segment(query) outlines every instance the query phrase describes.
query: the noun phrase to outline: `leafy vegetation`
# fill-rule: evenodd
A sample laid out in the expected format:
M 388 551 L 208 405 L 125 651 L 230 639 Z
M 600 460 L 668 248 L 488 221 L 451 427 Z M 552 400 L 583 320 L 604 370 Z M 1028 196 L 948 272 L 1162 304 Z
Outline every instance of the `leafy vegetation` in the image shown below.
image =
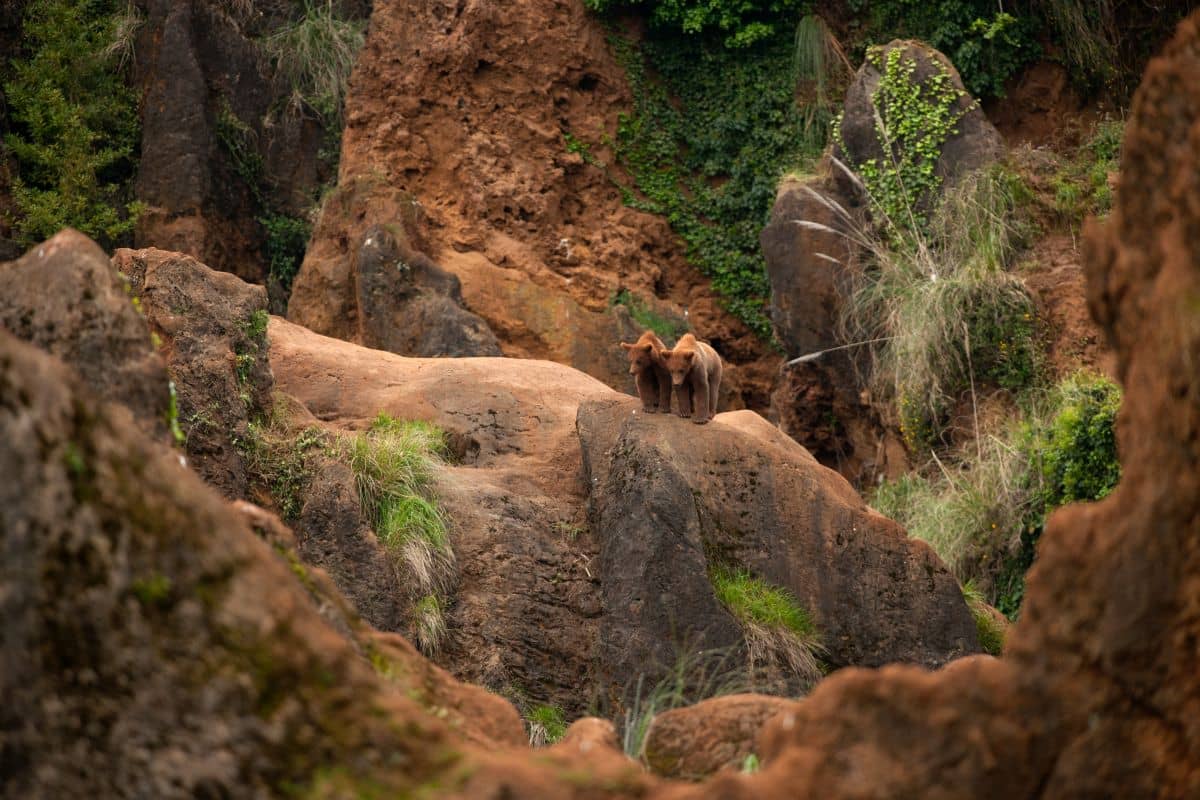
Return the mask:
M 954 86 L 949 73 L 940 69 L 923 80 L 915 79 L 917 63 L 900 48 L 893 48 L 885 56 L 880 48 L 869 50 L 868 59 L 880 72 L 880 81 L 871 101 L 877 111 L 874 132 L 882 156 L 849 165 L 863 181 L 877 224 L 881 225 L 889 237 L 902 240 L 923 234 L 927 226 L 925 211 L 941 187 L 942 181 L 935 171 L 945 143 L 954 132 L 964 112 L 958 106 L 961 92 Z M 840 141 L 840 125 L 835 125 L 834 138 Z
M 1032 562 L 1047 513 L 1067 502 L 1099 499 L 1109 494 L 1121 476 L 1113 428 L 1120 401 L 1120 389 L 1105 377 L 1083 372 L 1070 376 L 1048 391 L 1027 393 L 1020 417 L 986 432 L 954 456 L 936 460 L 923 474 L 909 474 L 879 486 L 872 499 L 873 507 L 903 524 L 912 536 L 929 542 L 963 584 L 969 583 L 1010 618 L 1017 616 L 1024 589 L 1024 573 Z
M 656 312 L 649 302 L 635 295 L 626 289 L 622 289 L 613 296 L 610 305 L 621 305 L 628 309 L 632 320 L 641 327 L 652 331 L 666 342 L 670 343 L 689 331 L 689 327 L 686 321 L 665 316 Z
M 127 3 L 116 0 L 36 0 L 27 4 L 22 31 L 22 53 L 9 64 L 3 90 L 13 128 L 4 138 L 5 150 L 14 158 L 19 173 L 13 183 L 13 197 L 19 214 L 15 222 L 19 240 L 27 245 L 46 239 L 65 226 L 75 227 L 111 249 L 131 232 L 142 205 L 132 201 L 130 185 L 136 168 L 140 132 L 136 95 L 126 84 L 120 70 L 138 19 Z
M 312 427 L 296 430 L 288 424 L 282 408 L 275 408 L 266 419 L 250 421 L 245 437 L 236 438 L 235 443 L 244 459 L 249 473 L 258 484 L 266 487 L 277 506 L 280 516 L 286 521 L 293 521 L 298 517 L 303 505 L 302 499 L 310 479 L 308 458 L 316 452 L 332 452 L 333 442 L 320 428 Z M 197 418 L 192 424 L 206 424 Z
M 743 570 L 719 566 L 710 571 L 710 578 L 717 598 L 741 624 L 746 639 L 752 671 L 757 663 L 775 661 L 787 666 L 792 672 L 810 685 L 819 680 L 823 673 L 819 658 L 823 650 L 819 633 L 811 616 L 786 589 L 773 586 Z
M 770 38 L 790 28 L 789 21 L 797 10 L 810 4 L 802 0 L 584 0 L 585 6 L 594 11 L 604 12 L 621 8 L 638 7 L 646 8 L 652 24 L 671 31 L 691 35 L 703 33 L 712 33 L 722 37 L 725 47 L 742 48 Z
M 555 744 L 563 737 L 567 728 L 567 723 L 562 709 L 556 706 L 544 704 L 535 706 L 527 713 L 526 717 L 529 728 L 529 742 L 531 746 L 538 747 Z
M 768 218 L 778 176 L 815 158 L 825 143 L 825 125 L 813 123 L 794 103 L 793 41 L 790 32 L 733 52 L 706 40 L 664 33 L 648 37 L 637 49 L 630 41 L 614 35 L 610 41 L 627 72 L 634 95 L 633 113 L 620 117 L 615 145 L 617 158 L 633 177 L 634 187 L 621 186 L 627 204 L 665 217 L 687 245 L 688 257 L 709 278 L 729 309 L 765 339 L 771 335 L 765 307 L 769 287 L 757 236 Z
M 1092 135 L 1079 149 L 1073 158 L 1059 168 L 1053 179 L 1054 206 L 1062 220 L 1077 227 L 1087 215 L 1105 215 L 1112 207 L 1112 192 L 1109 182 L 1109 175 L 1117 171 L 1125 127 L 1122 121 L 1104 120 L 1097 125 Z

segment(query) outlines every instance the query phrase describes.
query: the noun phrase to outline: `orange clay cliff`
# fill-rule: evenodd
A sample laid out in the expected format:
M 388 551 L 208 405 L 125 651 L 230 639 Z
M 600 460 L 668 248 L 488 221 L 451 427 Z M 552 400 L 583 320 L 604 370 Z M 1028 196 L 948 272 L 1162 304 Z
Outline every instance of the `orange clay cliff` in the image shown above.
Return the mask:
M 634 344 L 621 342 L 621 347 L 627 351 L 630 365 L 629 372 L 635 376 L 635 382 L 645 413 L 670 413 L 671 380 L 669 375 L 658 353 L 664 349 L 664 344 L 652 331 L 646 330 Z
M 698 340 L 690 333 L 682 336 L 673 349 L 659 350 L 659 357 L 669 373 L 677 398 L 679 416 L 690 417 L 694 423 L 703 424 L 711 420 L 716 411 L 718 392 L 722 374 L 722 363 L 720 357 L 711 346 Z

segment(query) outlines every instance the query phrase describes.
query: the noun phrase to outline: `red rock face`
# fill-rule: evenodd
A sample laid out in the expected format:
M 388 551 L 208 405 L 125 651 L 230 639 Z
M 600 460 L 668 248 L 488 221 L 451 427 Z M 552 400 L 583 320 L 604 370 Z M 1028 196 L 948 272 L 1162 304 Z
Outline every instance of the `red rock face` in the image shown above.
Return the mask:
M 289 308 L 289 318 L 320 333 L 347 338 L 348 321 L 356 315 L 345 243 L 371 224 L 403 223 L 401 203 L 380 198 L 407 197 L 421 250 L 460 280 L 465 306 L 488 322 L 507 354 L 548 359 L 574 366 L 625 392 L 633 389 L 616 342 L 637 337 L 607 310 L 618 288 L 665 300 L 687 316 L 700 338 L 715 342 L 725 360 L 748 367 L 730 382 L 738 394 L 731 407 L 765 408 L 774 370 L 760 365 L 779 361 L 739 322 L 720 308 L 708 284 L 683 258 L 683 246 L 662 218 L 626 208 L 605 172 L 566 148 L 567 133 L 590 142 L 614 135 L 618 114 L 630 107 L 624 72 L 607 50 L 604 27 L 577 1 L 496 3 L 408 0 L 377 4 L 349 93 L 339 181 L 358 195 L 351 209 L 329 210 L 350 220 L 351 236 L 345 236 L 346 224 L 319 224 Z M 610 165 L 614 154 L 599 146 L 592 155 Z

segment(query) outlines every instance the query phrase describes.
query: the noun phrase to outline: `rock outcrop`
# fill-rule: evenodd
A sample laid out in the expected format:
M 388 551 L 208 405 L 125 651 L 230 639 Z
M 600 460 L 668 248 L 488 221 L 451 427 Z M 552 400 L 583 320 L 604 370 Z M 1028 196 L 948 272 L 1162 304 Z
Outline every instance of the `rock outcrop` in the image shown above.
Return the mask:
M 613 136 L 619 115 L 631 102 L 624 71 L 607 48 L 605 27 L 577 0 L 548 4 L 523 0 L 502 7 L 442 0 L 411 0 L 375 6 L 366 44 L 351 81 L 338 182 L 348 196 L 323 212 L 288 310 L 289 319 L 325 335 L 354 339 L 345 322 L 359 314 L 346 245 L 371 226 L 405 222 L 413 247 L 459 279 L 465 307 L 488 323 L 507 355 L 547 359 L 576 367 L 622 392 L 632 390 L 617 343 L 627 333 L 609 305 L 620 289 L 670 304 L 735 367 L 728 383 L 738 391 L 732 407 L 765 408 L 777 358 L 743 325 L 722 309 L 706 281 L 686 262 L 681 242 L 663 218 L 628 208 L 605 170 L 566 146 L 566 135 Z M 354 219 L 355 232 L 347 238 L 325 218 Z M 595 158 L 613 163 L 612 152 L 600 145 Z
M 184 439 L 181 443 L 195 471 L 230 499 L 248 497 L 248 480 L 244 457 L 237 444 L 246 439 L 250 422 L 271 411 L 273 383 L 266 348 L 267 292 L 262 286 L 249 285 L 230 273 L 214 271 L 189 256 L 150 248 L 136 251 L 119 248 L 111 261 L 129 283 L 153 332 L 160 337 L 164 356 L 177 393 L 177 422 Z
M 693 705 L 664 712 L 655 717 L 646 734 L 643 757 L 650 770 L 665 777 L 698 780 L 724 769 L 744 767 L 747 757 L 757 756 L 758 739 L 766 722 L 783 712 L 795 709 L 797 702 L 781 697 L 751 694 L 736 694 L 702 701 Z
M 622 676 L 667 669 L 675 662 L 682 632 L 692 632 L 702 649 L 727 647 L 741 642 L 739 626 L 715 597 L 709 574 L 720 565 L 746 569 L 771 584 L 785 588 L 815 617 L 830 665 L 877 665 L 899 661 L 935 666 L 978 649 L 975 630 L 955 579 L 926 544 L 908 539 L 899 526 L 870 509 L 846 481 L 751 411 L 721 413 L 703 433 L 695 434 L 686 419 L 644 414 L 635 400 L 609 400 L 580 406 L 578 425 L 589 489 L 589 525 L 599 539 L 604 612 L 600 632 L 600 657 L 605 667 Z
M 67 229 L 27 252 L 20 260 L 0 264 L 5 289 L 0 294 L 0 327 L 59 358 L 78 372 L 96 400 L 114 402 L 129 410 L 141 431 L 165 439 L 168 430 L 169 380 L 165 362 L 153 345 L 150 329 L 139 308 L 140 301 L 130 285 L 125 282 L 98 245 L 79 232 Z
M 316 188 L 331 178 L 329 161 L 319 155 L 330 134 L 313 114 L 279 112 L 291 100 L 296 87 L 276 79 L 263 42 L 291 22 L 292 7 L 270 3 L 225 3 L 218 0 L 179 3 L 168 0 L 148 0 L 140 6 L 146 17 L 137 34 L 134 80 L 141 90 L 142 137 L 135 194 L 148 207 L 140 216 L 136 232 L 137 244 L 184 252 L 215 268 L 261 284 L 268 281 L 263 255 L 265 233 L 259 220 L 268 212 L 302 216 Z M 338 14 L 362 20 L 369 13 L 369 2 L 349 0 L 337 4 Z M 283 302 L 282 287 L 274 286 L 273 299 Z
M 839 334 L 842 313 L 860 266 L 843 215 L 834 209 L 839 206 L 849 214 L 857 213 L 857 198 L 844 192 L 832 175 L 832 165 L 824 164 L 822 174 L 802 179 L 785 179 L 779 186 L 769 221 L 760 237 L 771 287 L 771 322 L 788 358 L 810 355 L 846 344 Z M 770 417 L 781 429 L 811 452 L 821 462 L 859 486 L 873 485 L 878 476 L 893 477 L 908 465 L 903 443 L 880 423 L 878 415 L 860 395 L 853 351 L 834 350 L 809 361 L 780 368 L 771 396 Z M 824 230 L 801 223 L 825 226 Z
M 905 78 L 909 83 L 922 86 L 922 97 L 937 103 L 935 85 L 945 75 L 945 86 L 954 96 L 949 108 L 955 117 L 953 128 L 943 143 L 933 171 L 943 187 L 953 186 L 963 176 L 997 161 L 1004 153 L 1003 141 L 975 99 L 968 94 L 955 67 L 942 53 L 920 42 L 895 39 L 886 45 L 871 49 L 846 93 L 840 130 L 840 141 L 835 143 L 835 155 L 854 169 L 866 162 L 888 163 L 892 154 L 885 152 L 882 138 L 877 130 L 877 119 L 890 113 L 903 114 L 905 109 L 876 108 L 876 97 L 890 57 L 898 50 L 900 63 L 907 71 Z M 846 194 L 854 194 L 855 188 L 842 172 L 835 175 Z M 918 203 L 927 206 L 936 202 L 936 196 L 918 197 Z M 891 137 L 899 136 L 898 129 L 890 132 Z

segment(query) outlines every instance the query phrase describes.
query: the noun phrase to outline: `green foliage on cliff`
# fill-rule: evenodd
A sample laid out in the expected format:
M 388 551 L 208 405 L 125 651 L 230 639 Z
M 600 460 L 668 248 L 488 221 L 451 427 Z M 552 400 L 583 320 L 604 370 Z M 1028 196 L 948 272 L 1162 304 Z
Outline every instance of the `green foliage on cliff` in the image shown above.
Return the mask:
M 1068 502 L 1100 500 L 1113 490 L 1121 475 L 1113 427 L 1122 397 L 1119 388 L 1106 378 L 1087 371 L 1069 376 L 1050 389 L 1027 395 L 1018 418 L 989 430 L 956 454 L 935 462 L 922 474 L 907 475 L 881 485 L 872 498 L 872 506 L 906 526 L 910 535 L 928 542 L 962 582 L 972 582 L 987 600 L 1011 618 L 1018 613 L 1024 591 L 1024 574 L 1033 561 L 1047 514 Z
M 27 245 L 46 239 L 65 226 L 72 226 L 111 248 L 131 231 L 141 206 L 131 200 L 130 183 L 135 172 L 140 134 L 136 94 L 125 84 L 120 68 L 137 21 L 132 7 L 119 0 L 35 0 L 27 5 L 23 22 L 21 50 L 5 68 L 4 92 L 13 129 L 4 138 L 5 148 L 17 165 L 12 194 L 19 214 L 14 221 L 20 240 Z
M 345 93 L 356 58 L 365 41 L 366 20 L 345 19 L 337 5 L 329 0 L 304 0 L 302 14 L 294 21 L 268 36 L 264 41 L 264 46 L 274 65 L 278 77 L 292 88 L 287 107 L 296 112 L 310 111 L 315 114 L 329 130 L 339 131 L 341 127 Z
M 664 216 L 686 243 L 689 259 L 709 278 L 729 309 L 765 339 L 771 335 L 765 311 L 768 283 L 758 237 L 767 219 L 779 176 L 815 157 L 825 142 L 825 126 L 807 119 L 793 101 L 793 43 L 790 32 L 734 52 L 702 39 L 663 33 L 647 38 L 638 49 L 629 40 L 614 36 L 610 42 L 627 71 L 634 96 L 633 112 L 620 118 L 615 147 L 618 159 L 634 178 L 634 187 L 622 187 L 627 204 Z
M 601 12 L 635 8 L 644 9 L 653 25 L 687 34 L 712 33 L 722 38 L 726 47 L 742 48 L 773 37 L 781 31 L 789 29 L 798 10 L 812 4 L 803 0 L 584 0 L 585 6 L 594 11 Z

